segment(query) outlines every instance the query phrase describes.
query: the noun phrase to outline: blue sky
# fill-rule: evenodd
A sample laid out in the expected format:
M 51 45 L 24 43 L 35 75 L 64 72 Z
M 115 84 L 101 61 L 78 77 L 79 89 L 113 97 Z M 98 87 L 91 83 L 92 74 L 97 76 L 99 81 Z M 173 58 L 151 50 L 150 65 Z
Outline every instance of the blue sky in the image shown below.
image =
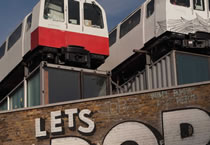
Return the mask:
M 22 20 L 32 9 L 39 0 L 1 0 L 0 5 L 0 45 L 5 41 L 6 37 L 14 31 L 14 30 Z M 144 0 L 97 0 L 104 8 L 106 10 L 109 30 L 110 30 L 114 27 L 123 19 L 128 15 L 141 4 Z

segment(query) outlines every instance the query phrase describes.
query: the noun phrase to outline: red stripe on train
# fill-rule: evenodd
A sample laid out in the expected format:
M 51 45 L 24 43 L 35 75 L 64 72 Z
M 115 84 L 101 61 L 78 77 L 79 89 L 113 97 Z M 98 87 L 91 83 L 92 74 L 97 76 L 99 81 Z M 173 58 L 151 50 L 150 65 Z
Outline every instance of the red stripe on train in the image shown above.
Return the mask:
M 70 45 L 82 46 L 83 47 L 91 53 L 105 55 L 109 55 L 109 42 L 108 38 L 97 36 L 90 35 L 72 32 L 64 31 L 53 29 L 46 28 L 42 27 L 38 27 L 31 35 L 31 50 L 32 50 L 38 46 L 44 46 L 53 47 L 57 48 L 66 47 Z

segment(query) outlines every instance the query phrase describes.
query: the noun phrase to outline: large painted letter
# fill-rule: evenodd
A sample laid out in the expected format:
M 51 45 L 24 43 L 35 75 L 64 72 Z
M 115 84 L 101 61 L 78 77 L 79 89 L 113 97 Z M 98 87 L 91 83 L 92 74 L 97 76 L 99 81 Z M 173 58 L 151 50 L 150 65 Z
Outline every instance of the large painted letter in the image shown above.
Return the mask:
M 51 145 L 90 145 L 88 142 L 80 138 L 76 137 L 66 137 L 64 138 L 60 138 L 52 139 L 51 141 Z
M 167 112 L 163 112 L 163 123 L 164 135 L 165 145 L 207 145 L 207 144 L 210 140 L 210 119 L 209 115 L 206 112 L 199 109 L 187 109 L 183 110 L 180 110 Z
M 151 130 L 145 125 L 141 123 L 137 122 L 124 122 L 112 128 L 106 136 L 103 142 L 103 145 L 141 145 L 159 145 L 157 139 Z

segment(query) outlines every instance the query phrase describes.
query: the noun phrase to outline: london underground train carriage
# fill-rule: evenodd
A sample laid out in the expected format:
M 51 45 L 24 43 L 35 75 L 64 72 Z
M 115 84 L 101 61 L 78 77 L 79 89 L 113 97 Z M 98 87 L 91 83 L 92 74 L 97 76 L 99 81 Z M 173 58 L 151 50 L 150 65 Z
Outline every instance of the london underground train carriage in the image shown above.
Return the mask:
M 145 67 L 146 62 L 145 58 L 145 53 L 150 55 L 151 59 L 154 61 L 162 56 L 172 49 L 180 49 L 188 51 L 193 51 L 205 53 L 209 53 L 209 49 L 210 29 L 209 25 L 210 23 L 210 4 L 209 0 L 146 0 L 143 4 L 134 11 L 114 28 L 109 35 L 110 41 L 110 56 L 106 60 L 104 64 L 99 67 L 100 70 L 112 70 L 112 74 L 117 76 L 121 73 L 131 72 L 130 67 L 134 73 L 135 71 L 142 71 L 139 69 Z M 134 52 L 135 49 L 140 50 L 146 50 L 139 53 Z M 200 48 L 206 48 L 201 50 Z
M 23 68 L 28 68 L 31 72 L 42 60 L 54 63 L 63 64 L 88 68 L 96 68 L 104 62 L 109 53 L 108 31 L 105 11 L 96 1 L 92 0 L 40 0 L 33 9 L 31 13 L 27 15 L 21 23 L 11 35 L 6 40 L 0 48 L 0 65 L 1 69 L 0 74 L 0 92 L 4 92 L 5 88 L 11 88 L 23 78 L 25 72 Z

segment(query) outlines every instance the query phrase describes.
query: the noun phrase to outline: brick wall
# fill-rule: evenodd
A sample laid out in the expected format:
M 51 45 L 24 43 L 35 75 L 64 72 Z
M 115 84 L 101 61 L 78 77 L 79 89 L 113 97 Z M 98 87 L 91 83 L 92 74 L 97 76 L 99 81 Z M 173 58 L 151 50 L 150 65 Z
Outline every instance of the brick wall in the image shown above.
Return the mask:
M 82 145 L 147 145 L 145 144 L 156 145 L 164 143 L 167 145 L 207 145 L 210 141 L 210 118 L 209 114 L 210 110 L 210 84 L 202 84 L 193 86 L 148 92 L 136 93 L 125 95 L 121 95 L 109 97 L 104 97 L 87 100 L 64 103 L 35 108 L 3 113 L 0 114 L 0 145 L 65 145 L 69 144 Z M 70 129 L 69 127 L 70 119 L 64 111 L 70 109 L 74 109 L 78 111 L 73 115 L 74 120 L 73 125 Z M 62 127 L 62 132 L 52 132 L 52 123 L 55 129 Z M 44 124 L 38 122 L 39 125 L 35 126 L 35 119 L 42 119 Z M 62 115 L 53 118 L 52 115 L 56 111 L 60 112 Z M 36 136 L 41 132 L 45 132 L 47 136 Z M 88 110 L 91 111 L 91 114 L 84 113 Z M 63 121 L 63 124 L 57 123 L 55 121 Z M 34 129 L 38 127 L 38 131 Z M 92 123 L 94 123 L 94 130 Z

